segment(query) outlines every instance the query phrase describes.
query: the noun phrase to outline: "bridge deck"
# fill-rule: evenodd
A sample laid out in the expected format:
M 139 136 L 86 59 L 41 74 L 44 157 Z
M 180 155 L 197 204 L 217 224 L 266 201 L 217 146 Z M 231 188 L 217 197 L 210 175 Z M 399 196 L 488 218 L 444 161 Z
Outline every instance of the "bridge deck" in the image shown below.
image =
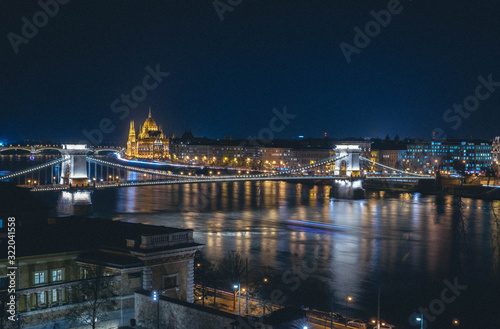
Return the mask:
M 226 183 L 235 182 L 258 181 L 285 181 L 299 183 L 297 182 L 310 181 L 322 181 L 345 180 L 349 180 L 348 176 L 281 176 L 259 177 L 243 177 L 235 176 L 231 178 L 226 177 L 220 178 L 215 177 L 182 179 L 156 180 L 136 181 L 104 182 L 96 183 L 95 186 L 91 186 L 82 188 L 70 188 L 74 190 L 85 190 L 122 187 L 133 187 L 157 185 L 197 184 L 204 183 Z M 30 187 L 32 191 L 53 191 L 70 190 L 69 185 L 48 185 L 42 186 Z M 419 180 L 414 177 L 365 177 L 359 179 L 385 179 L 389 181 L 410 182 L 416 182 Z

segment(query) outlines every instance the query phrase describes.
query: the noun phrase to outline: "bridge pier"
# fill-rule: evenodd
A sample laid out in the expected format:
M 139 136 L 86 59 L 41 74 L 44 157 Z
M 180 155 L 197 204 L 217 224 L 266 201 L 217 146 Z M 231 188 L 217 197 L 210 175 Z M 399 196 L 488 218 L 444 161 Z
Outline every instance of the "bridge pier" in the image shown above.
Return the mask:
M 337 145 L 336 150 L 335 148 L 336 155 L 339 159 L 335 161 L 334 175 L 339 176 L 345 175 L 349 177 L 360 177 L 360 162 L 359 164 L 361 150 L 358 145 Z
M 91 191 L 60 191 L 56 209 L 58 213 L 64 216 L 91 216 L 93 213 L 93 206 L 91 200 Z
M 61 173 L 59 181 L 60 184 L 66 184 L 71 186 L 72 188 L 85 187 L 89 186 L 88 180 L 87 163 L 87 154 L 89 150 L 85 144 L 63 144 L 60 150 L 63 157 L 70 160 L 61 166 Z
M 344 180 L 342 181 L 334 181 L 330 190 L 330 197 L 342 199 L 354 199 L 356 200 L 365 198 L 365 191 L 363 188 L 361 180 Z

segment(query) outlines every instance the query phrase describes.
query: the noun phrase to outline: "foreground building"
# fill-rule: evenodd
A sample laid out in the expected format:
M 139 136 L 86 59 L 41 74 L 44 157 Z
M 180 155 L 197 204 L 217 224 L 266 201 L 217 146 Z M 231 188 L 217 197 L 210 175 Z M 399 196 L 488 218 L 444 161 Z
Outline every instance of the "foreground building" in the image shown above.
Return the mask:
M 101 324 L 105 323 L 108 328 L 128 324 L 134 316 L 134 292 L 157 290 L 161 295 L 189 303 L 193 303 L 194 257 L 196 251 L 202 249 L 201 245 L 194 242 L 192 229 L 180 229 L 76 217 L 65 218 L 50 219 L 44 225 L 36 224 L 19 227 L 15 237 L 18 242 L 16 252 L 17 268 L 17 281 L 16 294 L 18 317 L 15 327 L 27 328 L 42 325 L 57 326 L 65 328 L 77 327 L 85 315 L 86 308 L 92 301 L 92 294 L 87 291 L 88 285 L 97 284 L 97 278 L 105 278 L 106 285 L 101 287 L 102 293 L 99 298 L 99 302 L 110 307 L 96 320 Z M 2 251 L 0 271 L 0 282 L 4 285 L 1 290 L 5 293 L 7 278 L 6 239 L 1 239 Z M 75 313 L 82 315 L 82 319 L 73 317 Z

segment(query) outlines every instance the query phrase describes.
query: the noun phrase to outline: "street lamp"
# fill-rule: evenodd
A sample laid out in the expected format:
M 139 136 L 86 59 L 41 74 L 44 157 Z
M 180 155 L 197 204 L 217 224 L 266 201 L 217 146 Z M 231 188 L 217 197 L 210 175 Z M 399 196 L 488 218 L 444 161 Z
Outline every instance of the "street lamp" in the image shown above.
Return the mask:
M 453 319 L 452 324 L 454 326 L 460 326 L 460 321 L 457 319 Z
M 424 321 L 423 314 L 420 315 L 422 316 L 417 317 L 416 320 L 416 321 L 421 323 L 420 324 L 421 329 L 425 328 L 424 327 Z
M 347 326 L 348 319 L 347 312 L 347 304 L 348 302 L 352 302 L 353 298 L 353 297 L 348 295 L 346 296 L 345 305 L 345 318 L 346 316 L 345 322 L 345 326 Z
M 200 268 L 201 266 L 202 276 L 202 298 L 199 299 L 202 299 L 202 304 L 204 307 L 205 301 L 205 283 L 204 268 L 201 263 L 197 263 L 197 267 Z
M 241 315 L 241 295 L 240 291 L 241 287 L 240 288 L 240 283 L 236 284 L 234 284 L 233 287 L 235 289 L 234 302 L 233 306 L 235 303 L 236 289 L 238 290 L 238 315 Z M 235 310 L 235 305 L 233 308 L 233 310 Z
M 152 292 L 152 297 L 153 301 L 157 303 L 157 328 L 159 329 L 160 327 L 160 321 L 159 304 L 159 298 L 157 290 Z

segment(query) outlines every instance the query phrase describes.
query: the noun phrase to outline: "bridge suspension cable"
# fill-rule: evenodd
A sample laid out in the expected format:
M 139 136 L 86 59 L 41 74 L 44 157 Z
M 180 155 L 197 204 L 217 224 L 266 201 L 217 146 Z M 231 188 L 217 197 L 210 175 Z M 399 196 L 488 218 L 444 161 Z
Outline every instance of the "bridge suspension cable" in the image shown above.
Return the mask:
M 19 176 L 40 170 L 45 168 L 51 166 L 71 160 L 68 158 L 59 158 L 54 160 L 53 160 L 30 168 L 13 173 L 4 176 L 0 176 L 0 180 L 4 180 Z
M 140 168 L 129 166 L 122 165 L 107 161 L 99 159 L 91 158 L 87 158 L 88 161 L 92 163 L 96 163 L 112 167 L 114 167 L 131 171 L 144 173 L 161 176 L 172 177 L 181 177 L 185 179 L 190 177 L 189 176 L 170 173 L 162 173 L 162 172 L 149 169 Z M 198 177 L 194 177 L 192 178 L 196 178 Z
M 172 180 L 139 181 L 129 181 L 114 183 L 99 183 L 94 186 L 98 189 L 104 188 L 123 187 L 130 187 L 154 185 L 164 185 L 187 184 L 209 183 L 232 182 L 264 181 L 278 181 L 285 180 L 289 181 L 320 180 L 347 179 L 347 176 L 309 176 L 305 177 L 297 176 L 283 177 L 285 176 L 263 177 L 254 177 L 232 176 L 218 177 L 220 176 L 201 177 L 197 177 L 189 179 L 185 175 L 184 179 Z M 41 189 L 36 190 L 41 192 Z
M 315 163 L 304 167 L 280 171 L 271 173 L 267 173 L 252 175 L 229 175 L 217 176 L 217 179 L 235 178 L 239 177 L 244 178 L 256 178 L 265 177 L 280 176 L 287 175 L 300 172 L 311 169 L 334 162 L 343 158 L 347 156 L 346 155 L 338 157 L 332 157 L 325 159 L 319 161 Z M 122 165 L 107 161 L 99 159 L 91 158 L 87 158 L 89 162 L 97 163 L 109 166 L 128 170 L 138 172 L 162 176 L 168 177 L 172 177 L 184 179 L 213 179 L 212 176 L 207 176 L 203 177 L 197 176 L 191 176 L 169 173 L 163 173 L 159 171 L 155 171 L 150 169 L 146 169 L 129 166 Z
M 401 170 L 384 165 L 368 159 L 360 156 L 360 160 L 366 161 L 375 165 L 383 168 L 389 170 L 403 174 L 408 176 L 415 177 L 429 178 L 434 176 L 427 175 L 423 175 L 409 172 Z
M 263 177 L 271 176 L 284 175 L 294 173 L 296 173 L 304 171 L 318 167 L 340 160 L 348 156 L 346 155 L 342 155 L 344 156 L 337 156 L 324 159 L 316 162 L 307 166 L 302 167 L 298 168 L 290 169 L 285 170 L 272 173 L 267 173 L 258 175 L 256 176 Z

